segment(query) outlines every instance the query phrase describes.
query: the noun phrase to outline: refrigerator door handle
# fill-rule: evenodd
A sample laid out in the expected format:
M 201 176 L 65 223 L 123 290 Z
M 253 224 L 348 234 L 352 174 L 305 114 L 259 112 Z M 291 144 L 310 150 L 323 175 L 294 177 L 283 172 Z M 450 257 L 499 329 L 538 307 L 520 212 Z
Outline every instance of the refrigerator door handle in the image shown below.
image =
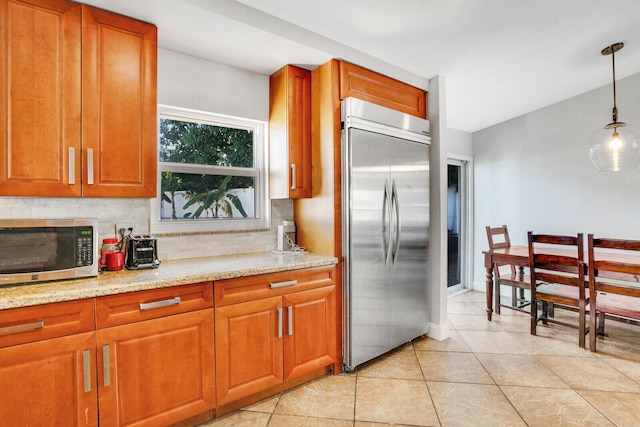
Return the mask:
M 392 191 L 391 200 L 393 216 L 393 239 L 392 264 L 395 265 L 397 258 L 399 250 L 400 244 L 400 215 L 399 206 L 396 183 L 394 179 L 392 182 Z
M 383 259 L 385 266 L 389 264 L 388 263 L 390 258 L 391 237 L 390 216 L 391 212 L 390 205 L 390 200 L 388 189 L 388 182 L 389 181 L 385 180 L 383 193 L 382 216 L 381 214 L 382 222 L 382 245 Z

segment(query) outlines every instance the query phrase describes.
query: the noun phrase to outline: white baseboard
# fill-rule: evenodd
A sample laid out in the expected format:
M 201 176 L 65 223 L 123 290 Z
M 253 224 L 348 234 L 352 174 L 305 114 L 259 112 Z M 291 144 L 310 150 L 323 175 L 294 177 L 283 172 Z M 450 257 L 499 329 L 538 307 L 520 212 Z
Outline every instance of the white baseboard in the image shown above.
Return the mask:
M 449 325 L 445 322 L 444 324 L 436 324 L 428 323 L 428 330 L 427 335 L 431 338 L 440 341 L 447 339 L 450 335 Z

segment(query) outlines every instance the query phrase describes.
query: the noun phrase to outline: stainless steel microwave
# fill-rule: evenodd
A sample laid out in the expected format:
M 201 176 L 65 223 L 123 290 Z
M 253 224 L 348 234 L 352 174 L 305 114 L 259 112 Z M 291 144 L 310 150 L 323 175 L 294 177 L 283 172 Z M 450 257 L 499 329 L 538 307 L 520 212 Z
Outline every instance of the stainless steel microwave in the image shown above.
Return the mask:
M 98 219 L 30 219 L 26 220 L 4 219 L 0 221 L 0 286 L 95 276 L 98 276 Z

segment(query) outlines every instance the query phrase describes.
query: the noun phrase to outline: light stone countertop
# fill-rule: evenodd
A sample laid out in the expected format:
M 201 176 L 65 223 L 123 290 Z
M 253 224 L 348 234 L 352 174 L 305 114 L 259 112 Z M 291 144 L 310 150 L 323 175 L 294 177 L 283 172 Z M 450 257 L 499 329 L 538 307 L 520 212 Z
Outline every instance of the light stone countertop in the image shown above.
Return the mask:
M 105 271 L 97 277 L 11 286 L 0 288 L 0 310 L 73 300 L 188 284 L 269 273 L 330 265 L 335 265 L 338 261 L 336 257 L 312 254 L 275 254 L 269 252 L 165 261 L 156 269 L 132 271 L 124 269 L 116 272 Z

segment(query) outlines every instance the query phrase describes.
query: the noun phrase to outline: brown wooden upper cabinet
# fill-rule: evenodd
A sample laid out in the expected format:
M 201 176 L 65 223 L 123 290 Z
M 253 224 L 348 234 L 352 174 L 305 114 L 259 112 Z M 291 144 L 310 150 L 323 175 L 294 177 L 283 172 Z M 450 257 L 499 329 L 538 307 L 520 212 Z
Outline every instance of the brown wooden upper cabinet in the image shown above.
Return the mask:
M 287 198 L 294 199 L 311 197 L 312 191 L 311 158 L 311 72 L 288 64 L 270 77 L 270 117 L 269 121 L 270 135 L 270 198 L 275 199 Z
M 0 0 L 0 100 L 2 107 L 0 118 L 0 195 L 10 196 L 89 197 L 156 197 L 157 144 L 157 30 L 155 26 L 95 8 L 63 0 Z
M 360 99 L 422 118 L 427 118 L 427 107 L 425 91 L 350 63 L 339 61 L 340 73 L 340 99 L 351 97 Z

